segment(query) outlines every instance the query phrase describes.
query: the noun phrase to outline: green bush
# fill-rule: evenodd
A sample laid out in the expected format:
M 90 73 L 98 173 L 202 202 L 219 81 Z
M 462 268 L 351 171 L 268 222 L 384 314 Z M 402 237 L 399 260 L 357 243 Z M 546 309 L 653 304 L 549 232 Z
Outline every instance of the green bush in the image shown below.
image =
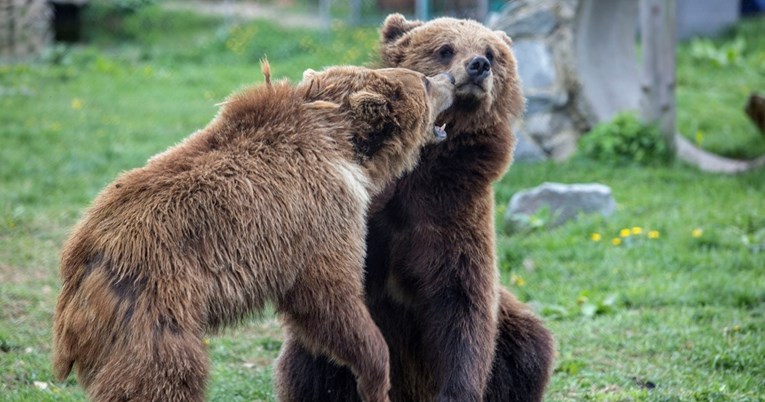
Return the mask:
M 121 39 L 134 39 L 137 33 L 134 27 L 126 26 L 126 22 L 133 16 L 144 10 L 149 9 L 158 4 L 160 0 L 91 0 L 85 10 L 85 16 L 86 36 L 92 39 L 102 35 L 107 32 Z
M 596 126 L 580 140 L 580 148 L 584 155 L 592 159 L 616 164 L 635 163 L 646 165 L 659 163 L 664 165 L 669 161 L 671 156 L 661 134 L 655 125 L 647 125 L 639 122 L 635 116 L 629 113 L 623 113 L 616 116 L 612 121 L 600 124 Z

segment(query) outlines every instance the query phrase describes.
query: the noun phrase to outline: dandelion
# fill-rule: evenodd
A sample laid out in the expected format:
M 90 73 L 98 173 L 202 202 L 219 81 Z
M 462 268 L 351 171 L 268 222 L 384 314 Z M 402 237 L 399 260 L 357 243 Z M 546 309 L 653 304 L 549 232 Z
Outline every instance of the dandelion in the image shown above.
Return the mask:
M 642 228 L 637 226 L 633 227 L 632 226 L 631 233 L 633 235 L 640 235 L 642 232 Z
M 203 343 L 205 346 L 209 346 L 210 342 L 209 338 L 205 338 L 203 339 Z
M 71 102 L 71 108 L 74 110 L 79 110 L 82 108 L 83 104 L 82 100 L 78 98 L 73 98 Z
M 597 233 L 592 233 L 590 236 L 591 241 L 596 242 L 597 242 L 601 241 L 602 237 L 601 234 Z
M 522 277 L 518 275 L 512 274 L 511 273 L 511 278 L 510 278 L 512 283 L 517 286 L 522 287 L 526 285 L 526 280 Z
M 696 228 L 692 230 L 691 234 L 693 238 L 700 238 L 703 234 L 703 229 L 699 228 Z
M 613 238 L 611 241 L 611 242 L 614 246 L 618 246 L 621 245 L 622 241 L 621 238 Z
M 627 228 L 623 228 L 625 229 L 621 229 L 619 233 L 619 236 L 623 238 L 628 237 L 631 235 L 631 230 Z
M 648 232 L 648 238 L 651 239 L 657 239 L 661 236 L 660 235 L 659 231 L 655 230 L 652 230 Z

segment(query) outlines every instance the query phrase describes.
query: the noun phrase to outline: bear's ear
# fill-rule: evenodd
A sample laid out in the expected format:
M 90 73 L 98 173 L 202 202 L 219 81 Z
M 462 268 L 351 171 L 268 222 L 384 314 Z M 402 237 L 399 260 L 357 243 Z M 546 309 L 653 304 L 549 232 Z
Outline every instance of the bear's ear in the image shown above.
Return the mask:
M 360 120 L 370 125 L 373 130 L 377 129 L 382 126 L 389 117 L 390 113 L 388 106 L 388 100 L 382 94 L 366 91 L 359 91 L 351 94 L 346 98 L 347 106 L 354 119 Z
M 499 30 L 497 30 L 493 32 L 509 46 L 512 47 L 512 39 L 508 36 L 506 32 Z
M 382 94 L 365 91 L 360 91 L 351 94 L 345 98 L 342 107 L 348 109 L 352 118 L 358 123 L 352 137 L 352 141 L 357 152 L 364 157 L 372 157 L 399 126 L 395 118 L 391 116 L 388 100 Z
M 316 76 L 317 72 L 314 70 L 309 68 L 304 71 L 302 77 L 302 81 L 306 81 Z
M 395 13 L 388 16 L 383 23 L 381 31 L 381 39 L 383 44 L 389 44 L 397 39 L 407 32 L 419 26 L 423 25 L 423 22 L 418 20 L 412 21 L 407 21 L 403 15 Z
M 317 72 L 311 69 L 304 70 L 302 81 L 297 85 L 297 89 L 302 92 L 304 99 L 312 99 L 314 95 L 321 92 L 321 81 L 319 77 Z

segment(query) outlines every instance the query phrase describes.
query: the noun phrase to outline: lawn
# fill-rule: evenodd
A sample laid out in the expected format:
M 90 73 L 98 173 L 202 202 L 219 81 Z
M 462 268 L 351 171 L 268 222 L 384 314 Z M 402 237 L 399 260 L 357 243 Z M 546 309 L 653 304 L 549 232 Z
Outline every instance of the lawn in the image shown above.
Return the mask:
M 559 164 L 514 165 L 496 188 L 498 223 L 512 193 L 545 182 L 600 182 L 611 186 L 619 208 L 609 219 L 589 217 L 553 230 L 540 230 L 513 237 L 498 234 L 498 250 L 503 283 L 539 311 L 556 336 L 559 356 L 547 397 L 548 401 L 763 401 L 765 387 L 765 170 L 738 176 L 709 175 L 680 164 L 665 166 L 607 165 L 582 158 Z M 304 69 L 344 63 L 359 64 L 372 60 L 377 36 L 374 28 L 351 28 L 334 24 L 329 32 L 281 29 L 267 23 L 228 24 L 219 20 L 149 8 L 122 21 L 114 31 L 103 29 L 103 16 L 91 14 L 88 45 L 53 48 L 42 61 L 0 66 L 0 401 L 84 400 L 84 396 L 73 377 L 61 384 L 54 380 L 50 369 L 50 321 L 58 287 L 58 256 L 64 237 L 99 190 L 121 171 L 135 167 L 207 123 L 217 113 L 214 104 L 244 85 L 261 81 L 258 60 L 267 54 L 275 76 L 298 80 Z M 708 62 L 687 44 L 680 47 L 678 62 L 678 126 L 711 150 L 746 157 L 765 150 L 765 143 L 741 112 L 749 90 L 765 90 L 765 20 L 742 23 L 735 32 L 711 44 L 718 51 L 739 36 L 747 42 L 735 64 Z M 213 365 L 208 398 L 217 401 L 273 400 L 271 365 L 282 342 L 277 320 L 267 315 L 208 339 Z

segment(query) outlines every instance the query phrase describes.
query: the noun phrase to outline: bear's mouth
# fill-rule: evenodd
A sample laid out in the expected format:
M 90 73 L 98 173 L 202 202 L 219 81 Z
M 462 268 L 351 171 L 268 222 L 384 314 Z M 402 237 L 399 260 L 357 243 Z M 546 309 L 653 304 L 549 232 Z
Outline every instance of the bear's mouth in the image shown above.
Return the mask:
M 461 84 L 456 86 L 455 95 L 462 97 L 466 97 L 481 98 L 486 95 L 486 89 L 481 83 L 477 83 L 470 81 Z
M 433 130 L 436 141 L 436 142 L 440 142 L 446 139 L 447 138 L 447 134 L 445 130 L 446 123 L 445 125 L 445 123 L 440 127 L 436 125 L 435 124 Z

